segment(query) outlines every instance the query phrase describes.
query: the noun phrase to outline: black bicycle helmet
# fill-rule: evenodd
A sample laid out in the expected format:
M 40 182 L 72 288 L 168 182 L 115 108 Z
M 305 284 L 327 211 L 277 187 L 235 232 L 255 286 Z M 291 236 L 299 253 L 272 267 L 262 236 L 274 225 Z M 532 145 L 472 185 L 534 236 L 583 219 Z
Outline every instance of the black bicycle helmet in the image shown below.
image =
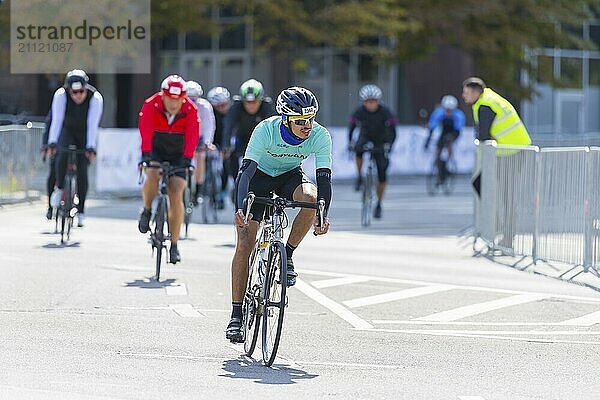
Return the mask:
M 315 95 L 309 90 L 305 88 L 295 86 L 284 90 L 280 93 L 277 99 L 276 110 L 280 115 L 293 116 L 313 115 L 318 112 L 319 108 L 318 102 Z

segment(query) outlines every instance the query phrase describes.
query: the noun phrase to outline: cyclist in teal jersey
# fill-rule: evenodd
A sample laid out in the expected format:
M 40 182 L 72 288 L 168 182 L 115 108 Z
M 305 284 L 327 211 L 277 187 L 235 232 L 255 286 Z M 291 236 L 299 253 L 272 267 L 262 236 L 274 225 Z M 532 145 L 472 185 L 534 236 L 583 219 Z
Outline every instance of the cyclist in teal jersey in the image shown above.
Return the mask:
M 242 321 L 242 303 L 248 277 L 249 259 L 264 211 L 264 205 L 252 204 L 250 221 L 245 221 L 243 205 L 248 193 L 253 192 L 256 196 L 265 197 L 272 191 L 278 195 L 295 201 L 316 202 L 318 198 L 325 200 L 324 224 L 318 227 L 318 221 L 314 209 L 301 209 L 294 220 L 286 246 L 288 274 L 287 285 L 292 287 L 296 282 L 297 275 L 292 258 L 294 251 L 312 226 L 316 235 L 328 233 L 329 222 L 326 216 L 331 200 L 331 178 L 332 146 L 331 137 L 328 131 L 314 120 L 319 108 L 317 100 L 313 93 L 302 87 L 292 87 L 282 91 L 277 99 L 276 110 L 282 116 L 274 116 L 260 122 L 253 131 L 235 183 L 234 197 L 236 204 L 235 222 L 237 234 L 236 250 L 232 262 L 232 315 L 226 330 L 226 338 L 235 342 L 243 342 Z M 315 156 L 317 186 L 302 172 L 301 165 L 302 161 L 312 155 Z

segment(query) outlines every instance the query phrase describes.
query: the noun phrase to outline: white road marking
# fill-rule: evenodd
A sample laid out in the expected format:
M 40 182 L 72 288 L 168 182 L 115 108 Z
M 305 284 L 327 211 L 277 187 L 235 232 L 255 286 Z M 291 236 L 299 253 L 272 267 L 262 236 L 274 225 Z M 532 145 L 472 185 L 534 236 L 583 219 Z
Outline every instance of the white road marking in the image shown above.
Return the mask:
M 596 324 L 600 324 L 600 311 L 595 312 L 591 313 L 579 317 L 563 321 L 557 324 L 564 326 L 592 326 Z
M 446 291 L 453 289 L 455 287 L 448 285 L 434 285 L 432 286 L 426 286 L 418 287 L 387 293 L 349 300 L 343 302 L 345 306 L 352 308 L 389 302 L 416 297 L 439 292 Z
M 545 339 L 528 337 L 500 336 L 497 334 L 505 334 L 509 333 L 518 334 L 524 333 L 526 336 L 528 332 L 518 331 L 462 331 L 440 330 L 407 330 L 379 329 L 375 328 L 373 329 L 363 330 L 369 332 L 377 332 L 398 333 L 440 336 L 478 338 L 519 341 L 529 342 L 552 343 L 578 344 L 595 345 L 600 345 L 600 341 L 569 340 L 549 338 Z M 544 334 L 560 336 L 574 336 L 582 334 L 593 334 L 600 335 L 600 331 L 596 332 L 578 332 L 574 331 L 566 332 L 551 332 L 529 331 L 530 334 Z
M 353 276 L 347 276 L 345 277 L 337 278 L 315 281 L 311 281 L 311 285 L 318 289 L 324 288 L 344 285 L 365 282 L 371 280 L 367 277 Z
M 195 309 L 193 308 L 191 304 L 169 304 L 169 308 L 182 317 L 191 318 L 198 318 L 204 316 Z
M 446 325 L 465 326 L 500 326 L 498 327 L 507 326 L 565 326 L 565 322 L 485 322 L 463 321 L 431 321 L 409 320 L 372 320 L 372 324 L 391 325 L 441 325 L 448 326 Z M 568 324 L 571 326 L 591 326 L 587 324 Z
M 340 304 L 332 300 L 315 289 L 307 283 L 300 279 L 297 279 L 296 288 L 309 297 L 334 313 L 357 329 L 370 329 L 374 327 L 369 323 L 347 309 Z
M 452 321 L 480 314 L 499 309 L 545 299 L 548 295 L 538 294 L 521 294 L 491 301 L 474 304 L 441 312 L 418 318 L 415 320 L 426 321 L 444 321 L 442 322 Z
M 173 296 L 176 295 L 180 296 L 184 296 L 188 294 L 187 289 L 185 284 L 180 284 L 177 286 L 165 286 L 165 290 L 167 295 Z
M 447 283 L 441 282 L 437 282 L 410 280 L 358 274 L 347 274 L 332 272 L 325 272 L 317 270 L 303 269 L 298 271 L 303 272 L 311 275 L 333 277 L 358 277 L 373 281 L 408 284 L 419 286 L 446 285 Z M 534 294 L 545 295 L 546 297 L 595 303 L 600 303 L 600 297 L 593 297 L 566 295 L 537 292 L 532 292 L 495 288 L 466 285 L 461 285 L 451 284 L 456 289 L 471 290 L 497 293 L 516 294 Z
M 458 399 L 461 400 L 485 400 L 485 398 L 480 396 L 458 396 Z

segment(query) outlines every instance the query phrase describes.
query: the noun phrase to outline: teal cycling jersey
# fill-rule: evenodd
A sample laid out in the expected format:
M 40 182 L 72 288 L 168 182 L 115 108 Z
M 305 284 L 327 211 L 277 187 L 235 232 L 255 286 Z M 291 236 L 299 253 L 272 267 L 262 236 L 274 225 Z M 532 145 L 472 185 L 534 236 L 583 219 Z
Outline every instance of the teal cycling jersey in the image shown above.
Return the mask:
M 244 158 L 254 161 L 258 164 L 258 169 L 267 174 L 274 177 L 289 171 L 301 165 L 303 160 L 314 154 L 315 158 L 316 169 L 323 168 L 331 169 L 332 159 L 332 143 L 330 134 L 326 128 L 314 121 L 308 138 L 298 145 L 290 145 L 282 139 L 280 131 L 282 120 L 281 116 L 274 116 L 259 122 L 252 134 Z

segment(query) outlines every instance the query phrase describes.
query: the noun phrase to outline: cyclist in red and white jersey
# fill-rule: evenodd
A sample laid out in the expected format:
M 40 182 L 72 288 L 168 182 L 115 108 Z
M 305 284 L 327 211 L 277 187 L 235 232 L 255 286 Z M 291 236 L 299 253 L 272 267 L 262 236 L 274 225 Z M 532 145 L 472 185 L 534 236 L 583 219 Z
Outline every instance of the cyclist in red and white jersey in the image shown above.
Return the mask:
M 171 75 L 163 80 L 160 91 L 146 100 L 139 114 L 139 128 L 141 139 L 142 162 L 153 164 L 168 162 L 175 167 L 182 167 L 170 178 L 168 192 L 170 205 L 169 214 L 169 223 L 171 234 L 170 263 L 176 263 L 182 260 L 177 246 L 184 215 L 183 194 L 186 185 L 185 178 L 185 168 L 190 166 L 199 139 L 200 123 L 198 116 L 198 108 L 186 95 L 187 89 L 186 82 L 179 75 Z M 158 169 L 148 169 L 143 189 L 143 210 L 140 216 L 138 227 L 141 233 L 148 233 L 151 214 L 151 204 L 158 191 L 159 173 Z

